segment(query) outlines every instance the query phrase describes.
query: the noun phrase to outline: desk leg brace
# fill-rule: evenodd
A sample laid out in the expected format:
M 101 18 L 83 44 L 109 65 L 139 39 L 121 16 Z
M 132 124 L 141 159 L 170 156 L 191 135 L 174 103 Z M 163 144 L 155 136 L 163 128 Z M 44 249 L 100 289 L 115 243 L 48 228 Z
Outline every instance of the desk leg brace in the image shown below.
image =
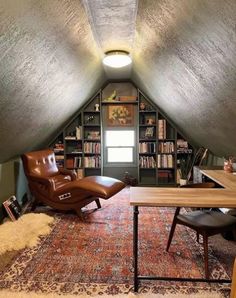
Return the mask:
M 134 265 L 134 292 L 137 292 L 138 290 L 138 216 L 139 212 L 138 210 L 138 206 L 134 206 L 133 211 L 133 251 L 134 261 L 133 259 Z

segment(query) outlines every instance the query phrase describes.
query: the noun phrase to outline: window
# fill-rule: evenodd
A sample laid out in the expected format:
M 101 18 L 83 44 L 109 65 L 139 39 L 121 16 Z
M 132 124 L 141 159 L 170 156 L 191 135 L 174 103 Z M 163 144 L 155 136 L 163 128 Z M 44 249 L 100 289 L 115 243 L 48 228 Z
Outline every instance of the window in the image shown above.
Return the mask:
M 106 133 L 105 138 L 105 142 L 107 150 L 107 162 L 110 163 L 133 163 L 134 161 L 134 152 L 135 138 L 135 134 L 134 130 L 107 130 Z

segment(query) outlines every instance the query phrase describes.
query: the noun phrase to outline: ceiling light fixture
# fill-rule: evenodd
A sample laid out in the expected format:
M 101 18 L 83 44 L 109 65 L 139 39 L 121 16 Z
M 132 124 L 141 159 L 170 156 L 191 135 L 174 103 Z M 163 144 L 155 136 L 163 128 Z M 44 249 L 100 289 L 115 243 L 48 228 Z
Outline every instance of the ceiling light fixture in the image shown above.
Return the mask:
M 132 60 L 128 52 L 121 50 L 113 50 L 105 53 L 105 57 L 103 59 L 103 63 L 108 66 L 111 67 L 116 68 L 120 68 L 128 65 L 132 63 Z

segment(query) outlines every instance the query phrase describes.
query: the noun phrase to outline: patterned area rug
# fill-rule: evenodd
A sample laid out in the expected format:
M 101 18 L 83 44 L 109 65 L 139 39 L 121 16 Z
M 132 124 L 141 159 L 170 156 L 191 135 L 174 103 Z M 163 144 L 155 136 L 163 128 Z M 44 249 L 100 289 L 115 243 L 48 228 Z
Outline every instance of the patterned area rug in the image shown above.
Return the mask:
M 107 201 L 102 201 L 102 209 L 92 212 L 93 205 L 88 206 L 85 211 L 88 216 L 83 223 L 75 214 L 63 214 L 46 211 L 55 217 L 54 225 L 50 235 L 42 237 L 40 245 L 32 249 L 25 249 L 18 254 L 0 275 L 0 288 L 18 291 L 32 291 L 40 293 L 67 293 L 75 295 L 81 293 L 92 295 L 99 294 L 127 294 L 132 291 L 133 281 L 132 252 L 132 209 L 129 205 L 129 189 L 127 188 Z M 139 269 L 141 275 L 151 275 L 191 277 L 204 277 L 203 247 L 195 241 L 195 234 L 188 229 L 180 226 L 177 227 L 169 253 L 165 250 L 174 210 L 170 208 L 140 208 L 139 224 L 140 240 L 140 260 Z M 221 293 L 227 298 L 229 294 L 229 285 L 199 283 L 197 284 L 154 281 L 156 282 L 141 282 L 140 292 L 145 292 L 166 294 L 171 293 L 185 293 L 189 294 L 204 291 L 211 293 Z M 215 257 L 210 247 L 209 252 L 209 266 L 213 278 L 230 278 L 232 268 L 226 268 L 223 261 L 225 256 L 220 260 Z

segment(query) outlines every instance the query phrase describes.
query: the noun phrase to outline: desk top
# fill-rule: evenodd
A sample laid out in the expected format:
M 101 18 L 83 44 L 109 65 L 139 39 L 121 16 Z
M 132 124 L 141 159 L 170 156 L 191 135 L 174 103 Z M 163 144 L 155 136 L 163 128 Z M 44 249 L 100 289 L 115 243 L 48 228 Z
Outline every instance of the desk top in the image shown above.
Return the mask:
M 228 189 L 236 191 L 236 175 L 235 175 L 232 173 L 228 173 L 222 170 L 204 170 L 200 169 L 200 170 L 203 174 L 211 179 L 222 186 L 226 189 Z
M 226 188 L 201 189 L 187 188 L 170 188 L 148 187 L 131 187 L 130 192 L 130 205 L 135 206 L 158 207 L 215 207 L 236 208 L 236 176 L 230 173 L 226 173 L 222 170 L 202 170 L 202 173 L 207 176 Z

